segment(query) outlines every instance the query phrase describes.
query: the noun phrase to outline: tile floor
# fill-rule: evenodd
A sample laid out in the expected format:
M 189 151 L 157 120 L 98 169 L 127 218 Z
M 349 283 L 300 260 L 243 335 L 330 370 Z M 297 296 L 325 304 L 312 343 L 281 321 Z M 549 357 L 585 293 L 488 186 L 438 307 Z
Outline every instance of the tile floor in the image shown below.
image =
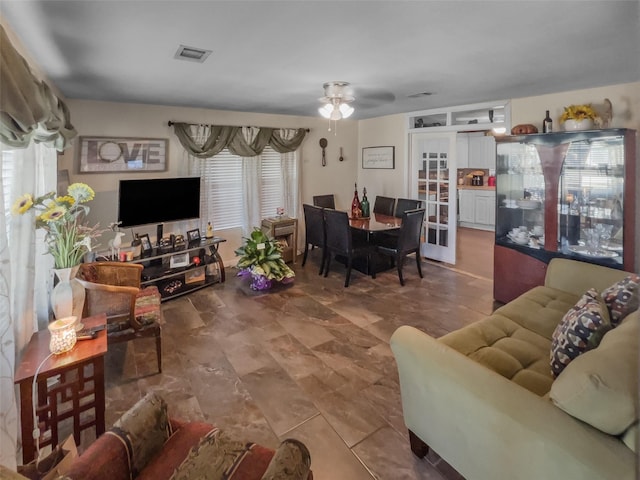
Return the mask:
M 145 339 L 111 347 L 107 356 L 107 427 L 149 390 L 158 390 L 168 402 L 171 415 L 185 419 L 209 421 L 242 438 L 274 447 L 284 438 L 294 437 L 303 441 L 310 449 L 315 480 L 342 480 L 458 479 L 462 478 L 434 454 L 420 461 L 410 451 L 406 428 L 403 423 L 397 371 L 389 343 L 390 334 L 401 324 L 413 325 L 437 337 L 484 317 L 493 310 L 492 281 L 473 275 L 468 275 L 431 263 L 423 263 L 424 280 L 419 278 L 411 260 L 405 266 L 406 287 L 400 287 L 395 271 L 382 273 L 374 280 L 355 271 L 350 288 L 343 288 L 345 268 L 336 263 L 328 278 L 318 277 L 319 250 L 312 251 L 306 267 L 294 266 L 297 275 L 295 284 L 258 295 L 234 277 L 235 269 L 227 269 L 227 282 L 163 303 L 163 374 L 157 374 L 153 341 Z

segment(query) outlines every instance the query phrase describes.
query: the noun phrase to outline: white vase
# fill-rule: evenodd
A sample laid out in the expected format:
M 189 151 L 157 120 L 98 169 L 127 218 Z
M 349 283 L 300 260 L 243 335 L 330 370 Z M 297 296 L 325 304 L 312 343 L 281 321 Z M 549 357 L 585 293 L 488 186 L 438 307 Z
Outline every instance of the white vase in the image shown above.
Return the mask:
M 572 131 L 587 130 L 592 129 L 594 124 L 592 119 L 577 120 L 569 119 L 564 122 L 563 126 L 565 131 Z
M 54 269 L 54 273 L 58 280 L 58 282 L 52 290 L 50 298 L 52 310 L 56 319 L 74 316 L 78 319 L 82 317 L 85 297 L 85 289 L 75 278 L 80 266 L 80 265 L 68 268 Z M 76 327 L 77 331 L 82 328 L 82 324 L 78 321 Z

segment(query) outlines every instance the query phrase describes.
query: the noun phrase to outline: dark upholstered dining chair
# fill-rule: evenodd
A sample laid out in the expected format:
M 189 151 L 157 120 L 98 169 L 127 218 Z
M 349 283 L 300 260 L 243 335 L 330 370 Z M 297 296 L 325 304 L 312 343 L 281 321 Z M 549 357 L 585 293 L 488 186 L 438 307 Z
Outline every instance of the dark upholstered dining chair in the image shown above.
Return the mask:
M 323 208 L 305 204 L 303 204 L 304 215 L 305 219 L 305 244 L 302 264 L 303 268 L 307 259 L 309 247 L 313 248 L 317 246 L 323 250 L 319 273 L 322 275 L 326 259 L 326 231 Z
M 160 313 L 160 295 L 155 287 L 148 287 L 140 289 L 142 265 L 138 264 L 119 262 L 96 262 L 82 264 L 77 280 L 85 287 L 85 300 L 83 316 L 91 316 L 101 313 L 107 313 L 107 338 L 108 344 L 124 342 L 146 337 L 154 337 L 155 341 L 158 372 L 162 373 L 162 359 Z
M 325 195 L 313 196 L 313 205 L 319 207 L 326 208 L 335 209 L 335 200 L 333 194 L 329 194 Z
M 359 257 L 368 257 L 373 248 L 365 240 L 353 235 L 347 212 L 328 209 L 324 211 L 326 224 L 326 246 L 327 252 L 324 276 L 327 277 L 330 269 L 331 257 L 334 255 L 340 255 L 346 258 L 346 265 L 347 269 L 344 287 L 348 287 L 350 281 L 353 259 Z M 371 277 L 375 278 L 375 270 Z
M 394 213 L 395 199 L 393 198 L 381 196 L 376 196 L 374 204 L 373 212 L 384 215 L 393 216 Z
M 403 212 L 402 223 L 397 236 L 382 236 L 378 239 L 377 252 L 381 254 L 393 257 L 397 268 L 400 284 L 404 287 L 404 280 L 402 270 L 405 257 L 414 252 L 416 256 L 416 264 L 420 278 L 424 278 L 421 270 L 420 247 L 420 241 L 425 209 L 416 209 Z
M 408 210 L 412 210 L 422 208 L 422 201 L 420 200 L 398 198 L 396 202 L 395 213 L 394 211 L 394 216 L 398 218 L 402 218 L 404 212 Z

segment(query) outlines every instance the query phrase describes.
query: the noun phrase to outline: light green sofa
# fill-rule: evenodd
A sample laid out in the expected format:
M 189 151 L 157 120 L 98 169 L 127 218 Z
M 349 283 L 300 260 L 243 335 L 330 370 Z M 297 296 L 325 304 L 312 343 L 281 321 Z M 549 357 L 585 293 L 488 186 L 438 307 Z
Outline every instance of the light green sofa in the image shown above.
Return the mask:
M 598 347 L 579 356 L 554 380 L 550 372 L 549 359 L 552 333 L 564 315 L 588 288 L 595 287 L 600 292 L 629 274 L 617 270 L 564 259 L 554 259 L 549 264 L 544 285 L 533 289 L 497 310 L 489 317 L 437 339 L 409 326 L 400 327 L 391 337 L 391 346 L 398 365 L 404 418 L 410 436 L 412 451 L 421 458 L 431 448 L 468 480 L 567 480 L 635 479 L 636 475 L 638 424 L 638 311 L 629 314 L 619 326 L 606 333 Z

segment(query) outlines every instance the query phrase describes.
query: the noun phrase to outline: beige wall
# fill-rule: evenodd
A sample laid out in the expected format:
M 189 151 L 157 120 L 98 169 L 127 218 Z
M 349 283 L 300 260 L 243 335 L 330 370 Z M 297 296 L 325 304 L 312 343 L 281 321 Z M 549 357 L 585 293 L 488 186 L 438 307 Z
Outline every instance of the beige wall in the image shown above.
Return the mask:
M 609 98 L 613 106 L 612 128 L 627 128 L 640 130 L 640 82 L 634 83 L 607 86 L 589 89 L 569 91 L 532 97 L 517 98 L 511 100 L 512 112 L 512 125 L 525 124 L 530 123 L 535 125 L 542 131 L 542 120 L 545 115 L 545 110 L 550 110 L 550 115 L 554 123 L 554 131 L 561 131 L 561 126 L 558 120 L 563 111 L 563 107 L 573 104 L 592 104 L 595 109 L 602 111 L 604 107 L 604 99 Z
M 182 147 L 173 132 L 173 128 L 167 125 L 168 120 L 195 123 L 212 123 L 220 125 L 250 125 L 274 127 L 309 128 L 309 132 L 300 150 L 301 159 L 302 195 L 303 202 L 311 203 L 313 194 L 336 193 L 338 208 L 346 208 L 351 199 L 352 189 L 357 173 L 356 161 L 358 149 L 357 140 L 357 121 L 341 121 L 337 131 L 327 132 L 328 123 L 320 118 L 260 114 L 177 107 L 78 100 L 68 100 L 72 121 L 80 136 L 114 136 L 169 139 L 169 153 L 168 170 L 162 173 L 98 174 L 78 174 L 76 148 L 79 139 L 74 140 L 73 147 L 65 151 L 59 158 L 59 169 L 69 169 L 71 182 L 83 182 L 89 184 L 96 192 L 96 200 L 91 203 L 91 220 L 106 226 L 117 218 L 117 193 L 119 180 L 162 176 L 173 177 L 187 174 Z M 241 245 L 241 235 L 239 231 L 217 231 L 216 234 L 228 239 L 221 249 L 226 264 L 235 264 L 233 251 Z M 171 232 L 184 234 L 187 230 L 201 226 L 194 221 L 165 225 L 165 234 Z M 327 166 L 322 168 L 319 141 L 321 137 L 327 138 Z M 155 225 L 135 230 L 155 238 Z M 110 235 L 106 233 L 101 242 L 103 247 L 107 245 Z M 338 161 L 340 147 L 343 147 L 344 162 Z M 124 240 L 126 245 L 132 238 L 129 230 Z M 201 219 L 205 225 L 208 219 Z M 169 195 L 166 201 L 172 201 Z
M 361 198 L 363 186 L 367 188 L 367 195 L 372 205 L 377 195 L 392 197 L 404 197 L 407 190 L 407 157 L 408 159 L 404 114 L 399 114 L 360 121 L 358 129 L 358 190 Z M 362 169 L 362 148 L 374 146 L 395 146 L 395 169 Z
M 530 97 L 511 99 L 511 111 L 512 125 L 524 123 L 532 123 L 540 129 L 547 108 L 554 121 L 555 130 L 561 130 L 558 119 L 566 105 L 581 103 L 592 103 L 596 109 L 603 107 L 603 100 L 608 97 L 613 105 L 612 128 L 630 128 L 640 131 L 640 83 L 623 84 Z M 364 170 L 358 165 L 358 179 L 359 187 L 364 186 L 373 194 L 386 195 L 377 191 L 393 192 L 395 196 L 406 195 L 408 191 L 407 170 L 408 160 L 406 122 L 406 115 L 394 115 L 360 121 L 358 126 L 359 162 L 360 162 L 362 147 L 381 145 L 396 145 L 395 171 L 379 170 Z

